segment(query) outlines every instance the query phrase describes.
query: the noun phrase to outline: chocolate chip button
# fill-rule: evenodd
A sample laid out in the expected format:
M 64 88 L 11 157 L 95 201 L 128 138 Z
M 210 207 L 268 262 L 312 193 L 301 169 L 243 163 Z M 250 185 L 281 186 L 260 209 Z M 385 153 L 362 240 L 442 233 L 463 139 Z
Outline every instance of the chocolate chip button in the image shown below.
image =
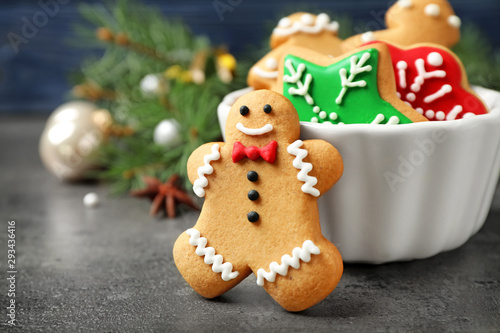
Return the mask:
M 248 193 L 248 199 L 252 201 L 254 201 L 258 199 L 259 197 L 259 193 L 255 190 L 250 190 Z
M 258 180 L 258 176 L 257 172 L 253 171 L 249 171 L 247 174 L 247 179 L 252 182 L 256 182 Z
M 266 104 L 263 108 L 264 112 L 268 114 L 272 111 L 272 107 L 268 104 Z
M 242 116 L 246 116 L 249 112 L 249 108 L 245 105 L 244 105 L 240 107 L 240 113 Z
M 252 223 L 257 222 L 259 219 L 259 215 L 257 212 L 253 211 L 252 211 L 247 214 L 247 216 L 248 220 Z

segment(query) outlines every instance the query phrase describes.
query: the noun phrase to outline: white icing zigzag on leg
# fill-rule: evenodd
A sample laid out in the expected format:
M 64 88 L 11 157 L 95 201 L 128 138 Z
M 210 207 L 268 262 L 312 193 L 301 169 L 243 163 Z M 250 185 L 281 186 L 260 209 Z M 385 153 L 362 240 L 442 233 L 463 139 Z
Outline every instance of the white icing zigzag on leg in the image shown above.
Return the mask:
M 303 160 L 308 154 L 307 150 L 299 148 L 304 144 L 300 139 L 288 146 L 287 151 L 292 155 L 297 156 L 293 161 L 293 165 L 295 168 L 300 170 L 297 176 L 298 180 L 306 183 L 302 185 L 301 190 L 305 193 L 307 193 L 317 197 L 320 195 L 320 191 L 313 186 L 318 182 L 316 177 L 310 176 L 308 174 L 313 168 L 312 164 L 307 162 L 303 162 Z
M 198 177 L 195 181 L 193 185 L 193 189 L 195 193 L 198 197 L 203 197 L 205 194 L 204 186 L 205 188 L 208 184 L 208 180 L 204 175 L 211 174 L 214 170 L 210 163 L 210 162 L 218 160 L 220 157 L 219 148 L 219 144 L 214 144 L 211 149 L 212 153 L 204 156 L 204 165 L 197 169 Z
M 209 265 L 212 265 L 213 272 L 218 273 L 222 273 L 221 277 L 224 281 L 228 281 L 235 278 L 239 275 L 239 271 L 232 272 L 234 266 L 229 262 L 222 264 L 224 258 L 219 254 L 215 255 L 215 249 L 212 247 L 206 247 L 207 241 L 206 237 L 200 237 L 200 233 L 198 230 L 190 228 L 186 232 L 190 237 L 189 244 L 197 247 L 195 251 L 197 255 L 205 257 L 204 262 Z
M 290 266 L 296 269 L 300 269 L 300 261 L 308 263 L 311 259 L 311 254 L 321 254 L 320 250 L 311 240 L 307 240 L 303 243 L 302 248 L 298 247 L 294 248 L 292 252 L 292 257 L 287 254 L 283 255 L 281 259 L 281 265 L 276 262 L 272 262 L 269 266 L 270 272 L 266 272 L 265 269 L 258 269 L 257 274 L 257 283 L 260 287 L 264 285 L 264 279 L 270 282 L 274 282 L 277 274 L 284 276 L 286 275 Z

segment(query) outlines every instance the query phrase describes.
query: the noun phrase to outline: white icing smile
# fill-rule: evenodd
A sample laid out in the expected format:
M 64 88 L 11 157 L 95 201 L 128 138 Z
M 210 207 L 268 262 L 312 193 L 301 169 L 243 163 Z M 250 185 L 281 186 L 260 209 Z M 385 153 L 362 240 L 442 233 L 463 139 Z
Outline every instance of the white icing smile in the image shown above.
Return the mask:
M 273 130 L 273 126 L 271 124 L 267 124 L 260 128 L 247 128 L 241 123 L 236 123 L 236 128 L 243 133 L 247 135 L 254 136 L 262 135 L 267 133 Z
M 266 71 L 256 66 L 252 68 L 252 72 L 258 76 L 268 79 L 273 79 L 278 77 L 278 71 Z

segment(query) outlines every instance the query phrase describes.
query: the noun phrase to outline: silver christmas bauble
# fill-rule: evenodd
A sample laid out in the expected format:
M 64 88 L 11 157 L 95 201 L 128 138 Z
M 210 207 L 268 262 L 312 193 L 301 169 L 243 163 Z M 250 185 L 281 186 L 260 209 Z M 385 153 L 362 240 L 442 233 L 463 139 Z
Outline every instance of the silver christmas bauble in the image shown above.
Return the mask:
M 147 74 L 140 82 L 140 88 L 142 92 L 145 96 L 150 96 L 150 97 L 162 95 L 169 91 L 169 87 L 168 82 L 162 75 L 158 74 Z
M 160 122 L 156 127 L 154 131 L 154 143 L 167 147 L 173 147 L 179 145 L 182 141 L 179 129 L 179 125 L 177 121 L 173 119 L 167 119 Z
M 96 167 L 95 158 L 95 153 L 97 149 L 102 143 L 104 139 L 103 127 L 99 125 L 107 111 L 103 110 L 98 110 L 97 106 L 89 102 L 77 101 L 73 101 L 62 105 L 55 110 L 48 119 L 40 139 L 39 147 L 39 151 L 42 161 L 48 170 L 61 180 L 70 181 L 83 180 L 88 171 Z

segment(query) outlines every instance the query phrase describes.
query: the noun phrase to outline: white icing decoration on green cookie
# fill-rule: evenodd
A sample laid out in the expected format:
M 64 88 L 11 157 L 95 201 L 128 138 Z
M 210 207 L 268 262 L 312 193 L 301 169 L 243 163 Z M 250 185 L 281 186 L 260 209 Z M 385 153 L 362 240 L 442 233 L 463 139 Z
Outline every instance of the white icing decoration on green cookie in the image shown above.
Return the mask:
M 297 95 L 301 96 L 305 98 L 308 104 L 313 105 L 314 101 L 308 92 L 310 83 L 312 82 L 312 75 L 308 73 L 305 77 L 303 83 L 301 80 L 306 67 L 304 63 L 299 64 L 296 71 L 293 66 L 292 61 L 288 59 L 285 62 L 285 66 L 292 75 L 284 75 L 283 80 L 284 82 L 297 84 L 297 88 L 290 87 L 288 91 L 289 95 Z
M 340 105 L 345 94 L 349 88 L 358 87 L 362 87 L 366 86 L 366 81 L 362 80 L 358 81 L 353 81 L 357 74 L 365 72 L 369 72 L 373 69 L 371 65 L 363 66 L 370 57 L 370 53 L 366 52 L 361 57 L 358 63 L 358 57 L 355 55 L 350 58 L 350 74 L 347 78 L 347 70 L 344 68 L 340 69 L 339 72 L 341 79 L 342 89 L 339 95 L 334 102 Z

